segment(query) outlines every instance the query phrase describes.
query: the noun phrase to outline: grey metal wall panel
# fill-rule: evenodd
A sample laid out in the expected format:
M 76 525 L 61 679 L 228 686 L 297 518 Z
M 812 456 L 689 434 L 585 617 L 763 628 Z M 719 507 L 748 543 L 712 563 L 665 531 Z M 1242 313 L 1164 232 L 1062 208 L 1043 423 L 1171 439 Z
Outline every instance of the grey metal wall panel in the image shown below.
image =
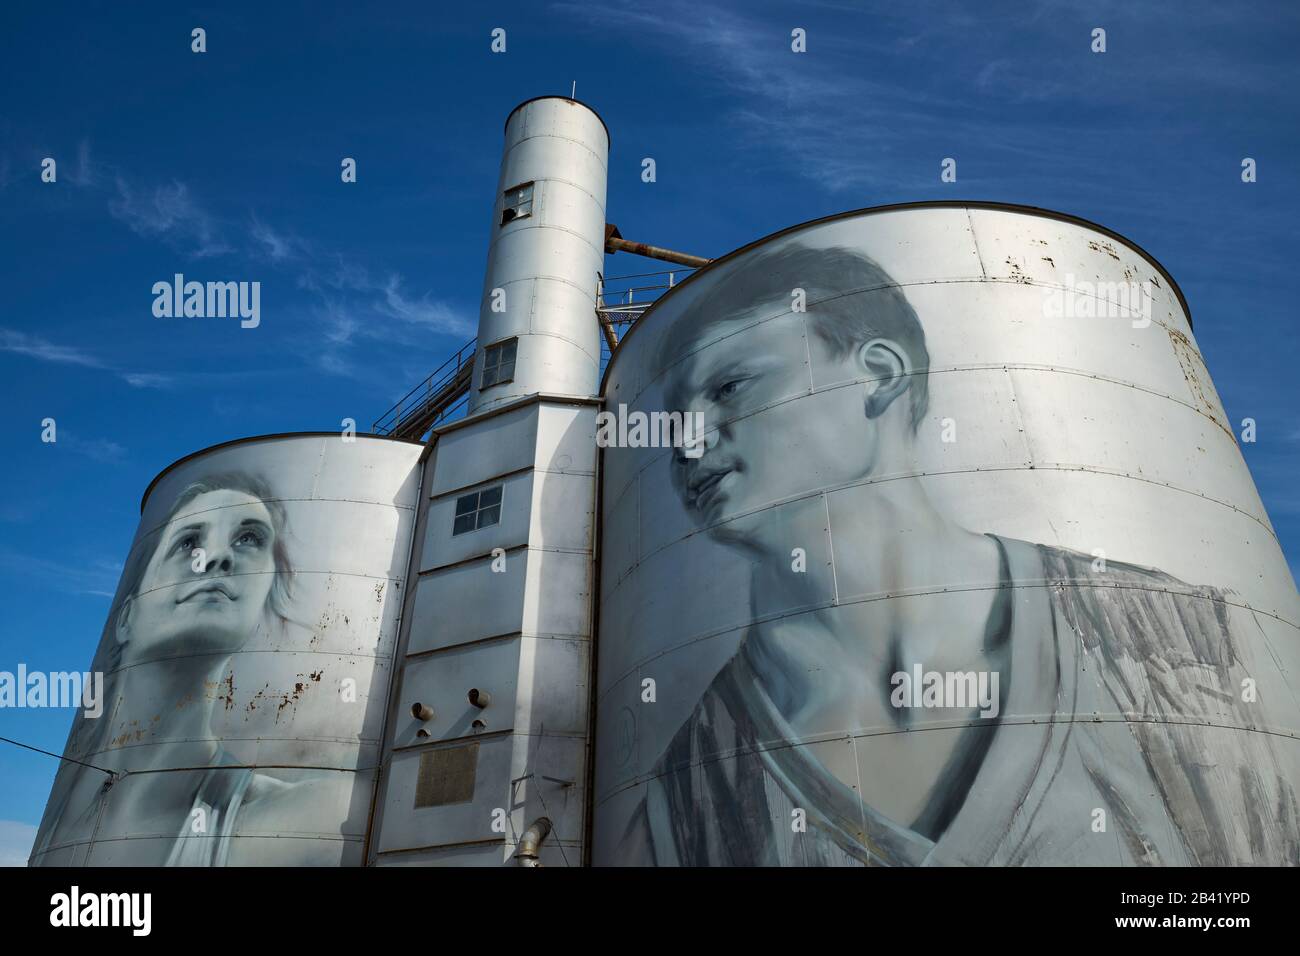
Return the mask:
M 504 835 L 493 830 L 493 811 L 500 808 L 509 811 L 511 770 L 514 748 L 511 736 L 480 738 L 478 756 L 478 783 L 472 800 L 461 804 L 415 809 L 415 799 L 421 747 L 394 753 L 387 779 L 384 821 L 377 848 L 380 853 L 396 850 L 449 845 L 504 839 Z M 461 746 L 462 742 L 452 742 L 442 746 Z
M 516 686 L 520 653 L 518 637 L 484 644 L 450 648 L 428 657 L 408 661 L 403 671 L 397 724 L 393 729 L 394 746 L 403 747 L 421 743 L 425 738 L 416 737 L 421 728 L 429 733 L 431 742 L 478 735 L 481 731 L 471 726 L 476 719 L 483 719 L 488 732 L 495 733 L 511 729 L 514 723 Z M 486 691 L 491 695 L 489 707 L 481 709 L 470 704 L 466 696 L 471 688 Z M 422 702 L 435 710 L 435 717 L 427 722 L 412 717 L 411 704 Z
M 593 476 L 552 472 L 537 470 L 533 476 L 534 509 L 530 540 L 541 543 L 548 549 L 569 550 L 591 552 L 594 530 L 595 481 Z
M 428 503 L 421 572 L 490 554 L 496 548 L 509 549 L 528 543 L 534 475 L 530 472 L 524 472 L 466 489 L 465 494 L 500 484 L 502 488 L 499 523 L 458 535 L 453 534 L 456 503 L 461 494 L 456 492 Z
M 494 559 L 490 558 L 449 567 L 420 576 L 416 581 L 414 610 L 410 628 L 409 654 L 415 654 L 489 637 L 515 632 L 521 630 L 526 574 L 510 572 L 517 567 L 521 572 L 526 567 L 527 551 L 517 550 L 504 555 L 504 572 L 493 572 Z
M 496 477 L 533 466 L 537 431 L 537 409 L 535 405 L 508 411 L 494 417 L 489 428 L 474 428 L 458 427 L 438 436 L 429 470 L 431 479 L 426 483 L 426 497 L 438 497 L 453 491 L 486 482 Z

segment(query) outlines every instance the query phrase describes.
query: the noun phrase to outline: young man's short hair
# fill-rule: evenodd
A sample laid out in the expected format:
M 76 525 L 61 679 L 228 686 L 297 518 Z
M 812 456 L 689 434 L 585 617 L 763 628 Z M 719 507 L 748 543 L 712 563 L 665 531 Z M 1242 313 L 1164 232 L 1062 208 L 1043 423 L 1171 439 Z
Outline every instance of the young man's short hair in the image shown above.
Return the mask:
M 784 243 L 724 265 L 710 288 L 676 320 L 660 342 L 657 367 L 663 368 L 694 350 L 708 328 L 729 321 L 735 314 L 766 302 L 784 304 L 784 313 L 792 308 L 794 288 L 804 289 L 809 327 L 838 355 L 844 355 L 877 336 L 896 342 L 908 354 L 913 371 L 909 389 L 912 431 L 918 429 L 928 409 L 928 352 L 921 323 L 898 285 L 875 261 L 861 252 L 842 246 L 818 249 L 799 243 Z

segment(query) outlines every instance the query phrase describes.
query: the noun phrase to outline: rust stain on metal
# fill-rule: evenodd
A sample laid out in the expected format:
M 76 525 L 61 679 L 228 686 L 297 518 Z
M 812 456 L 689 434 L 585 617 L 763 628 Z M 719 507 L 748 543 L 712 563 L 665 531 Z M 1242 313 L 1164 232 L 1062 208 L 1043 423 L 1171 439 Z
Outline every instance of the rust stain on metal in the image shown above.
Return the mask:
M 1184 334 L 1173 328 L 1167 328 L 1174 352 L 1188 386 L 1194 405 L 1211 419 L 1230 436 L 1235 443 L 1236 437 L 1217 411 L 1217 395 L 1209 381 L 1208 371 L 1191 342 Z
M 1089 241 L 1089 247 L 1093 250 L 1105 253 L 1117 261 L 1121 261 L 1116 249 L 1111 243 L 1103 241 Z
M 233 671 L 222 680 L 218 682 L 204 681 L 206 696 L 208 700 L 224 700 L 226 710 L 232 709 L 234 705 L 234 688 Z
M 1012 257 L 1007 257 L 1006 262 L 1011 270 L 1011 278 L 1020 283 L 1030 283 L 1029 277 L 1025 275 L 1019 263 Z
M 155 715 L 150 719 L 148 727 L 142 726 L 140 720 L 133 720 L 123 728 L 122 733 L 110 739 L 109 745 L 115 747 L 122 746 L 130 742 L 142 742 L 146 733 L 152 735 L 156 729 L 154 725 L 160 722 L 162 715 Z
M 268 681 L 263 688 L 253 695 L 248 704 L 246 709 L 250 712 L 254 711 L 259 703 L 263 698 L 267 697 L 270 686 Z
M 281 701 L 277 707 L 276 722 L 278 723 L 280 715 L 284 710 L 299 701 L 311 683 L 319 683 L 323 677 L 323 669 L 306 674 L 295 675 L 300 679 L 294 683 L 293 690 L 281 695 Z

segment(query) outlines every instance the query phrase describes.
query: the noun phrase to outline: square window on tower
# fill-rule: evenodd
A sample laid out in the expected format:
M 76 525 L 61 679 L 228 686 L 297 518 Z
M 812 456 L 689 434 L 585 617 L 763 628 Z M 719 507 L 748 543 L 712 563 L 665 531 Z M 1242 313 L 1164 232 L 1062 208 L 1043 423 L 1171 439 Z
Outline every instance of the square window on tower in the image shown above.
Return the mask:
M 457 498 L 453 528 L 453 536 L 469 532 L 499 523 L 502 497 L 502 485 L 497 485 Z
M 484 352 L 484 362 L 480 390 L 485 389 L 493 385 L 511 381 L 513 377 L 517 348 L 517 337 L 487 346 Z
M 517 219 L 530 216 L 532 207 L 534 183 L 528 182 L 511 188 L 504 193 L 501 220 L 500 224 L 503 226 Z

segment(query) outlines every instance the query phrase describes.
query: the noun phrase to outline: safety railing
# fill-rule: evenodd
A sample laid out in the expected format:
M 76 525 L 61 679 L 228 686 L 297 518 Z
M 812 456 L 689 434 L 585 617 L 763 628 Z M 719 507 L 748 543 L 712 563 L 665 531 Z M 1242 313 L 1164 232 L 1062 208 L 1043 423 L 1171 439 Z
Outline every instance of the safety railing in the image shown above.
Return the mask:
M 476 339 L 467 343 L 422 382 L 405 395 L 372 425 L 372 431 L 377 434 L 414 440 L 422 438 L 430 429 L 454 416 L 466 406 L 476 348 Z

